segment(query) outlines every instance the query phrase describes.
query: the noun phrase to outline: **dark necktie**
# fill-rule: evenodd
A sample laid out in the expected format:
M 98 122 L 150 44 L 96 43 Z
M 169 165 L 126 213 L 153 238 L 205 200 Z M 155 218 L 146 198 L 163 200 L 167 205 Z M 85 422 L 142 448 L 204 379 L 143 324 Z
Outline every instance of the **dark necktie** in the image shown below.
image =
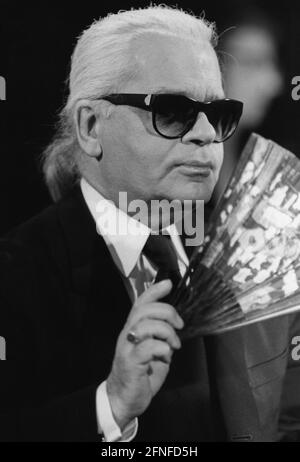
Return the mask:
M 171 292 L 165 297 L 161 301 L 168 303 L 170 302 L 177 286 L 181 279 L 181 272 L 180 274 L 176 253 L 169 235 L 158 235 L 150 234 L 150 235 L 144 247 L 143 252 L 148 259 L 158 267 L 158 272 L 155 281 L 155 283 L 165 279 L 171 279 L 173 286 Z

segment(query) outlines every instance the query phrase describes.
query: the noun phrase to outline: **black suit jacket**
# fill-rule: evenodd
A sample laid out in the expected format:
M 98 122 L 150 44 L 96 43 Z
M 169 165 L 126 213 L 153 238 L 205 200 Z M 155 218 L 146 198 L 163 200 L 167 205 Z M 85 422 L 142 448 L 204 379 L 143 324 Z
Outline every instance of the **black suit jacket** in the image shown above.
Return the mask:
M 120 275 L 111 258 L 104 241 L 97 233 L 94 221 L 87 208 L 79 188 L 75 188 L 68 196 L 15 230 L 0 244 L 0 335 L 6 339 L 7 360 L 0 363 L 0 441 L 100 441 L 97 432 L 95 395 L 98 384 L 107 378 L 112 364 L 117 339 L 132 306 Z M 289 360 L 290 335 L 297 335 L 297 317 L 283 317 L 223 335 L 192 339 L 184 343 L 182 349 L 174 354 L 169 374 L 163 386 L 139 420 L 139 430 L 134 441 L 213 441 L 220 440 L 253 441 L 269 441 L 281 438 L 297 440 L 300 429 L 300 379 L 298 363 Z

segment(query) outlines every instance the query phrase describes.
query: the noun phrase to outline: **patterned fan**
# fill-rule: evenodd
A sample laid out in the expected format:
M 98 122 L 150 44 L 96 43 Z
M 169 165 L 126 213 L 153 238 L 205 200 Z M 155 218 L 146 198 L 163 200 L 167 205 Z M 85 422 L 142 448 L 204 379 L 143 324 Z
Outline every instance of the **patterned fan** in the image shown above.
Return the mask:
M 300 160 L 294 155 L 273 142 L 253 133 L 244 150 L 237 166 L 223 196 L 211 216 L 203 244 L 195 250 L 186 273 L 175 293 L 173 301 L 179 313 L 185 321 L 184 337 L 219 333 L 252 323 L 300 310 Z

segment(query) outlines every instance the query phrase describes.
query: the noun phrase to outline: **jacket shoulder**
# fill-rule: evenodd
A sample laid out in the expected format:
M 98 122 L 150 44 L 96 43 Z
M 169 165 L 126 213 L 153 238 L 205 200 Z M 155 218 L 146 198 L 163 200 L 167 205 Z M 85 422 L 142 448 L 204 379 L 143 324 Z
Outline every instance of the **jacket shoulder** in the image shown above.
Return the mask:
M 47 279 L 50 274 L 58 273 L 58 262 L 63 259 L 64 251 L 63 240 L 57 210 L 57 205 L 54 204 L 24 223 L 16 227 L 0 239 L 0 296 L 10 300 L 17 300 L 20 302 L 33 295 L 41 281 Z

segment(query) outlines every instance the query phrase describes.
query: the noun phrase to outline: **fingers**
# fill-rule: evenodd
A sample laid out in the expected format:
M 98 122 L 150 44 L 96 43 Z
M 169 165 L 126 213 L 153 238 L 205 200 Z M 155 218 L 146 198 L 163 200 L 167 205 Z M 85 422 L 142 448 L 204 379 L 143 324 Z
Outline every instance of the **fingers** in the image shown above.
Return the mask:
M 171 362 L 173 351 L 168 343 L 160 340 L 152 339 L 148 339 L 135 346 L 133 353 L 137 358 L 139 365 L 148 365 L 151 360 L 159 360 L 169 365 Z
M 171 348 L 176 349 L 181 348 L 181 344 L 180 340 L 176 334 L 175 330 L 167 323 L 163 321 L 145 319 L 134 325 L 133 324 L 131 328 L 136 335 L 140 340 L 140 342 L 148 338 L 154 338 L 159 339 L 165 341 L 169 344 Z
M 140 296 L 137 300 L 139 305 L 141 305 L 153 302 L 158 300 L 169 294 L 170 291 L 172 287 L 172 282 L 168 279 L 161 281 L 158 283 L 154 284 L 143 293 Z
M 160 302 L 154 302 L 147 305 L 136 304 L 132 309 L 127 321 L 127 325 L 137 324 L 137 322 L 147 318 L 148 319 L 161 320 L 167 322 L 172 325 L 176 329 L 182 329 L 184 325 L 183 321 L 176 311 L 174 307 L 168 304 Z

